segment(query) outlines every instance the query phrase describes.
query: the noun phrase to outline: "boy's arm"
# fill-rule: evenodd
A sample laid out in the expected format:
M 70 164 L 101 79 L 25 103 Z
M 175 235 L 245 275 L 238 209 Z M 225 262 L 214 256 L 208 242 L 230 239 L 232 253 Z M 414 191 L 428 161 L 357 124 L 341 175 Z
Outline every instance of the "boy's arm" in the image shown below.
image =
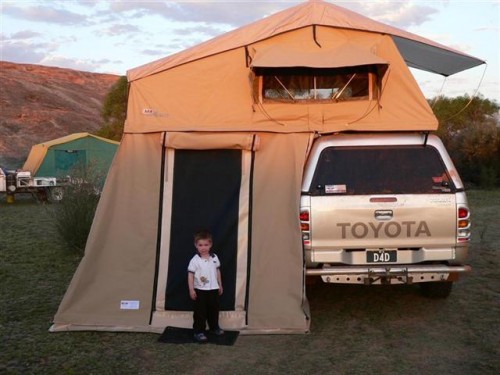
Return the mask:
M 196 292 L 194 288 L 194 275 L 193 273 L 188 271 L 188 282 L 190 298 L 194 300 L 196 300 L 197 294 L 196 296 Z
M 219 295 L 222 295 L 223 291 L 223 289 L 221 277 L 221 273 L 219 267 L 217 270 L 217 279 L 219 287 Z

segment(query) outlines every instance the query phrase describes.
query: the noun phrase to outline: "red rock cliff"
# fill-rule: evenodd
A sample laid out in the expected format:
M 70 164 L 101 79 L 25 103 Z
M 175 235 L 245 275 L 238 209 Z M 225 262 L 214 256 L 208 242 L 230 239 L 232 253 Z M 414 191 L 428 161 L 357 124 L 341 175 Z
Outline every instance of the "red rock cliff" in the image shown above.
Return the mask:
M 102 126 L 102 120 L 100 114 L 104 98 L 113 84 L 118 80 L 119 76 L 107 74 L 100 74 L 38 65 L 18 64 L 0 61 L 0 165 L 13 168 L 21 167 L 30 150 L 32 145 L 77 132 L 94 132 Z

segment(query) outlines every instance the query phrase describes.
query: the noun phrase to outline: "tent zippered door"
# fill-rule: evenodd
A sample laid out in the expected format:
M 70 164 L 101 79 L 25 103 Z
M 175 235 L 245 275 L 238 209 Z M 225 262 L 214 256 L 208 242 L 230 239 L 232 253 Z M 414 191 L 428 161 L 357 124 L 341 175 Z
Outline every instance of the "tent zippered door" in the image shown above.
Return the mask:
M 225 327 L 240 327 L 245 325 L 246 315 L 249 249 L 249 224 L 252 151 L 229 149 L 205 150 L 176 150 L 165 148 L 163 201 L 160 248 L 156 286 L 156 294 L 152 319 L 152 325 L 165 324 L 189 327 L 192 323 L 191 316 L 192 302 L 189 298 L 187 286 L 187 264 L 194 254 L 193 233 L 200 229 L 208 229 L 214 234 L 214 252 L 221 258 L 224 293 L 221 298 L 221 325 Z

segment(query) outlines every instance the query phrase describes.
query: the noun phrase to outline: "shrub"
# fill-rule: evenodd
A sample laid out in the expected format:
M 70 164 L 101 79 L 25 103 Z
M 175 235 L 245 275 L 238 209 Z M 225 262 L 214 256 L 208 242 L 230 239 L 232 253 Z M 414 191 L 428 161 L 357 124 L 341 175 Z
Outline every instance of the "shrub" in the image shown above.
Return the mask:
M 49 210 L 52 216 L 57 231 L 61 237 L 69 247 L 80 251 L 84 250 L 89 232 L 92 224 L 96 208 L 99 201 L 102 184 L 103 179 L 93 175 L 86 170 L 82 173 L 78 172 L 71 177 L 65 189 L 63 199 L 59 203 L 51 205 Z
M 480 170 L 479 184 L 482 188 L 489 189 L 494 189 L 497 184 L 497 177 L 495 168 L 487 166 L 482 166 Z

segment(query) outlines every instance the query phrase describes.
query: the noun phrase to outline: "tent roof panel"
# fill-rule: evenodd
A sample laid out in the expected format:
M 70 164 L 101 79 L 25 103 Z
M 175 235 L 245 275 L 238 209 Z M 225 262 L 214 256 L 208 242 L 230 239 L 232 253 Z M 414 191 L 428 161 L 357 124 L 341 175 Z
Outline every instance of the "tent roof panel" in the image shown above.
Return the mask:
M 48 148 L 52 146 L 70 142 L 80 138 L 89 137 L 95 138 L 102 141 L 118 145 L 120 143 L 119 142 L 108 139 L 102 137 L 96 136 L 86 132 L 81 132 L 83 133 L 75 133 L 55 139 L 46 142 L 42 142 L 40 145 Z
M 132 69 L 127 72 L 128 80 L 133 81 L 174 67 L 192 61 L 233 49 L 249 45 L 289 31 L 314 25 L 356 30 L 392 35 L 401 54 L 409 66 L 447 76 L 484 63 L 484 61 L 411 33 L 373 20 L 344 8 L 320 1 L 310 1 L 282 11 L 265 18 L 212 39 L 208 41 L 175 54 Z

